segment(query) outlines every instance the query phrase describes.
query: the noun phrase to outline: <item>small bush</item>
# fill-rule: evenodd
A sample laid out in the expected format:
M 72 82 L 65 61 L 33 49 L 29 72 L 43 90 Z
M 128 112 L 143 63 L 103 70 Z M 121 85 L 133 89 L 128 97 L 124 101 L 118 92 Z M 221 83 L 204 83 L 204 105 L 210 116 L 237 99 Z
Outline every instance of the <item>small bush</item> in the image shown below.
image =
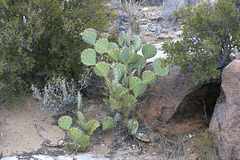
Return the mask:
M 47 111 L 52 111 L 52 114 L 56 114 L 54 113 L 59 112 L 63 113 L 72 111 L 76 106 L 77 103 L 79 103 L 78 101 L 79 95 L 80 97 L 82 96 L 78 94 L 78 91 L 80 91 L 85 88 L 89 85 L 89 77 L 85 75 L 82 75 L 82 79 L 77 83 L 76 84 L 73 80 L 72 82 L 67 82 L 66 78 L 60 77 L 53 77 L 51 80 L 50 79 L 42 90 L 37 88 L 35 85 L 32 85 L 31 88 L 33 92 L 33 97 L 39 100 L 40 102 L 40 106 L 42 111 L 46 112 Z
M 214 138 L 208 131 L 207 128 L 206 130 L 201 132 L 201 136 L 200 138 L 196 140 L 198 148 L 201 150 L 201 153 L 198 153 L 198 157 L 203 160 L 212 160 L 217 159 L 217 146 L 215 145 Z
M 240 0 L 218 0 L 218 2 L 213 4 L 209 3 L 201 3 L 196 6 L 189 6 L 185 9 L 181 9 L 176 15 L 180 18 L 184 20 L 183 24 L 183 32 L 180 36 L 182 39 L 176 42 L 167 42 L 163 44 L 164 53 L 168 54 L 168 60 L 172 65 L 181 66 L 183 74 L 192 73 L 192 76 L 188 79 L 187 83 L 190 85 L 196 85 L 202 82 L 207 81 L 211 79 L 216 79 L 220 77 L 221 72 L 230 61 L 229 55 L 236 47 L 239 51 L 240 45 L 240 17 L 239 12 Z
M 88 46 L 82 42 L 80 32 L 82 32 L 85 28 L 92 27 L 100 31 L 106 31 L 107 26 L 113 21 L 115 16 L 114 11 L 109 8 L 104 4 L 110 0 L 73 0 L 69 1 L 63 0 L 36 0 L 32 1 L 26 0 L 17 1 L 7 0 L 8 1 L 2 0 L 0 3 L 0 60 L 0 83 L 4 85 L 0 89 L 0 102 L 11 102 L 13 97 L 17 97 L 29 90 L 31 84 L 34 83 L 37 87 L 41 87 L 50 79 L 55 75 L 61 75 L 67 78 L 68 80 L 73 79 L 77 82 L 80 77 L 78 75 L 85 72 L 85 67 L 79 63 L 79 53 Z

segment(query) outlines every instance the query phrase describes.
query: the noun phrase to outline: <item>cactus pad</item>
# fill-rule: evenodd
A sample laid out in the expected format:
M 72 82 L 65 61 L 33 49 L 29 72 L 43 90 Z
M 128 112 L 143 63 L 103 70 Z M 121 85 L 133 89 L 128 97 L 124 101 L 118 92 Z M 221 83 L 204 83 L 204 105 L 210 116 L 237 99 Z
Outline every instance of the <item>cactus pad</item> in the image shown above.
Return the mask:
M 86 123 L 84 122 L 78 122 L 79 127 L 85 132 L 89 135 L 92 135 L 93 133 L 100 125 L 99 121 L 95 120 L 91 120 Z
M 127 61 L 128 64 L 132 64 L 136 62 L 136 58 L 137 54 L 134 52 L 129 52 L 129 57 Z
M 131 35 L 132 37 L 132 33 L 130 29 L 126 35 L 126 43 L 129 48 L 131 43 L 131 37 L 132 39 Z
M 72 124 L 72 118 L 68 116 L 63 116 L 58 120 L 58 124 L 62 129 L 66 130 L 69 130 Z
M 70 140 L 74 142 L 78 148 L 78 151 L 84 151 L 90 144 L 90 136 L 86 135 L 84 135 L 84 133 L 80 130 L 76 128 L 70 128 L 72 129 L 68 130 L 67 135 L 68 136 Z
M 110 42 L 108 45 L 108 50 L 113 49 L 118 49 L 118 45 L 116 43 Z
M 119 49 L 111 49 L 106 53 L 108 53 L 108 57 L 112 60 L 114 61 L 118 61 L 119 59 L 119 53 L 120 53 Z
M 117 82 L 119 82 L 120 81 L 122 77 L 122 73 L 120 69 L 116 68 L 113 69 L 114 80 Z
M 155 56 L 157 52 L 157 48 L 152 44 L 145 44 L 142 49 L 142 54 L 144 55 L 145 59 L 151 58 Z
M 121 63 L 116 63 L 114 66 L 114 68 L 117 68 L 121 70 L 123 76 L 125 73 L 126 71 L 127 73 L 127 69 L 125 65 Z
M 138 84 L 133 87 L 133 92 L 135 97 L 139 97 L 140 96 L 145 92 L 147 87 L 145 83 L 141 82 L 138 83 Z
M 115 126 L 115 121 L 112 117 L 108 116 L 106 116 L 102 119 L 101 124 L 102 122 L 102 130 L 103 132 L 111 129 Z
M 157 78 L 155 74 L 153 72 L 149 71 L 144 71 L 142 74 L 142 79 L 144 83 L 150 85 L 156 82 Z
M 153 64 L 155 74 L 160 76 L 164 76 L 168 75 L 169 71 L 169 65 L 165 64 L 163 63 L 165 63 L 165 59 L 161 58 L 158 58 L 157 60 L 156 58 Z
M 111 88 L 111 83 L 109 79 L 106 77 L 105 78 L 105 84 L 110 91 L 112 87 Z
M 114 120 L 117 121 L 118 121 L 122 118 L 121 117 L 119 113 L 116 113 L 115 117 L 114 115 Z
M 95 74 L 96 74 L 101 77 L 107 77 L 108 74 L 110 70 L 110 65 L 108 63 L 104 62 L 99 62 L 99 64 L 98 62 L 94 68 L 94 70 Z
M 132 77 L 131 79 L 130 77 L 129 83 L 129 87 L 131 90 L 140 82 L 142 82 L 140 78 L 136 77 Z
M 83 41 L 86 43 L 93 45 L 95 44 L 97 36 L 97 31 L 94 29 L 90 28 L 88 29 L 87 29 L 83 32 L 82 37 Z
M 120 53 L 119 58 L 120 62 L 125 63 L 127 63 L 129 56 L 130 49 L 128 47 L 124 47 Z
M 121 31 L 118 37 L 118 41 L 120 46 L 123 47 L 124 46 L 125 34 L 123 30 L 122 33 Z
M 82 52 L 81 56 L 81 60 L 84 65 L 88 66 L 92 66 L 96 64 L 96 52 L 92 49 L 86 49 Z
M 127 69 L 127 75 L 129 75 L 133 72 L 133 68 L 132 65 L 129 65 Z
M 141 45 L 141 40 L 139 36 L 135 36 L 134 41 L 134 51 L 137 52 L 141 49 L 142 43 Z
M 102 38 L 102 39 L 97 40 L 96 44 L 95 45 L 95 49 L 97 53 L 103 54 L 107 52 L 108 51 L 108 47 L 109 43 L 107 39 Z
M 133 62 L 133 66 L 132 64 L 133 68 L 138 69 L 140 68 L 141 69 L 145 67 L 146 66 L 146 62 L 145 58 L 141 55 L 136 55 L 136 60 L 134 64 Z
M 85 122 L 85 120 L 83 114 L 79 111 L 77 111 L 77 114 L 79 121 L 84 122 Z
M 136 134 L 138 129 L 139 125 L 138 121 L 135 119 L 130 119 L 127 124 L 127 127 L 131 134 L 134 135 Z

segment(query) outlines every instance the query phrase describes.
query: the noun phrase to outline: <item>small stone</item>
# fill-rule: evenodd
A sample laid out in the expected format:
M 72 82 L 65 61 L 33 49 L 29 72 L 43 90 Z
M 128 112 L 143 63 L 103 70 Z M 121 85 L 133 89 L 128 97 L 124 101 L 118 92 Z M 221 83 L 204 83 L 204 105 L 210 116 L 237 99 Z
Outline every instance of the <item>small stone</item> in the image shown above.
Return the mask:
M 151 153 L 154 155 L 156 155 L 156 152 Z
M 61 140 L 59 141 L 58 142 L 59 145 L 64 145 L 64 140 Z
M 101 146 L 105 147 L 104 146 L 106 145 L 102 143 Z
M 188 137 L 191 138 L 195 135 L 188 134 Z
M 187 151 L 190 152 L 191 150 L 192 149 L 188 148 Z
M 132 145 L 132 149 L 135 150 L 136 145 Z

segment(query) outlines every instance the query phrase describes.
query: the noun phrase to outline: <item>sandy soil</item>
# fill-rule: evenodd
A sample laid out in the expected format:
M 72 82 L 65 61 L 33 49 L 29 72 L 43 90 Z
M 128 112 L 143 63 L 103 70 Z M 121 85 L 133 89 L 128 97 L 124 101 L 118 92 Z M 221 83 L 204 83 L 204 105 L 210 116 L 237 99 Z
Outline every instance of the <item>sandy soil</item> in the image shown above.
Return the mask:
M 4 108 L 0 110 L 0 153 L 3 152 L 3 157 L 20 155 L 24 153 L 33 153 L 42 148 L 42 144 L 46 139 L 50 140 L 52 144 L 57 144 L 57 142 L 65 137 L 65 132 L 56 125 L 56 118 L 54 119 L 49 113 L 41 116 L 39 114 L 39 108 L 35 100 L 29 96 L 24 98 L 25 103 L 15 105 L 15 107 L 11 110 Z M 139 160 L 144 159 L 167 159 L 166 154 L 168 152 L 173 152 L 165 148 L 161 143 L 164 139 L 159 138 L 161 142 L 157 141 L 153 141 L 154 137 L 161 137 L 161 133 L 149 132 L 149 136 L 152 141 L 151 143 L 143 143 L 143 154 L 138 155 L 139 150 L 138 145 L 135 141 L 131 140 L 124 143 L 121 142 L 123 138 L 119 136 L 118 142 L 116 141 L 116 137 L 113 136 L 113 130 L 103 134 L 97 130 L 91 138 L 91 146 L 84 152 L 102 158 L 114 158 L 119 157 Z M 87 100 L 83 113 L 87 120 L 94 119 L 99 119 L 106 114 L 107 109 L 105 105 L 97 100 Z M 190 133 L 194 135 L 192 138 L 188 138 L 188 134 L 175 136 L 175 138 L 182 137 L 181 139 L 184 143 L 183 147 L 187 151 L 184 156 L 176 158 L 174 159 L 178 160 L 182 159 L 187 160 L 192 160 L 197 158 L 196 153 L 199 152 L 196 147 L 196 138 L 199 137 L 199 133 Z M 70 154 L 70 152 L 65 151 L 63 147 L 63 154 Z M 40 133 L 43 137 L 42 139 L 39 133 Z M 176 141 L 176 138 L 171 140 Z M 72 154 L 77 154 L 73 152 Z
M 55 125 L 51 125 L 55 120 L 48 114 L 45 116 L 41 116 L 38 114 L 39 109 L 37 103 L 33 98 L 29 97 L 24 97 L 24 103 L 14 105 L 14 108 L 10 110 L 4 108 L 0 110 L 0 153 L 2 152 L 4 157 L 9 156 L 17 155 L 23 152 L 31 152 L 35 151 L 40 148 L 44 140 L 44 138 L 49 140 L 53 143 L 57 143 L 57 141 L 64 138 L 65 132 Z M 38 135 L 37 128 L 43 137 L 42 138 Z

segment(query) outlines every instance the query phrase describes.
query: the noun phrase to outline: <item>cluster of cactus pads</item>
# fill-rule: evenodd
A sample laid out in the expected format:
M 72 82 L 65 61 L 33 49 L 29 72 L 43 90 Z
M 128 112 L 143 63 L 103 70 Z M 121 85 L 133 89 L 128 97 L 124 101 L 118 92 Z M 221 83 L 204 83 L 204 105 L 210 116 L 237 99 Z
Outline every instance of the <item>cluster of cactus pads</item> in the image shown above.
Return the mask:
M 162 64 L 164 60 L 160 58 L 156 59 L 153 64 L 154 72 L 148 71 L 148 70 L 141 73 L 141 71 L 146 65 L 146 59 L 152 58 L 156 55 L 157 51 L 156 47 L 152 44 L 146 44 L 142 46 L 139 36 L 135 36 L 133 46 L 131 50 L 131 32 L 128 32 L 125 37 L 125 33 L 121 32 L 118 38 L 119 44 L 113 43 L 104 38 L 97 40 L 96 41 L 97 33 L 94 29 L 90 28 L 83 32 L 83 40 L 87 43 L 94 46 L 94 49 L 87 49 L 83 51 L 81 55 L 81 62 L 87 66 L 94 66 L 94 71 L 98 76 L 107 78 L 111 70 L 115 76 L 114 80 L 118 83 L 128 88 L 133 91 L 135 98 L 140 96 L 146 91 L 146 85 L 154 84 L 157 79 L 157 75 L 162 76 L 167 76 L 169 69 L 169 67 Z M 97 62 L 97 56 L 101 56 L 102 54 L 106 54 L 110 60 L 112 60 L 112 64 L 105 62 Z M 141 49 L 141 47 L 143 56 L 136 53 Z M 137 76 L 132 76 L 137 70 Z
M 132 135 L 137 135 L 138 125 L 138 121 L 134 118 L 128 119 L 130 113 L 135 107 L 137 102 L 136 98 L 142 95 L 146 90 L 148 85 L 150 85 L 156 82 L 158 76 L 166 76 L 169 71 L 169 66 L 165 63 L 164 59 L 158 58 L 153 62 L 154 72 L 148 70 L 142 71 L 146 64 L 146 60 L 155 56 L 157 52 L 157 48 L 152 44 L 146 44 L 142 46 L 140 36 L 135 36 L 133 40 L 133 45 L 131 46 L 132 39 L 131 32 L 128 32 L 125 36 L 125 32 L 120 32 L 118 39 L 118 44 L 111 42 L 104 38 L 97 40 L 97 31 L 91 28 L 90 29 L 85 30 L 82 35 L 83 41 L 93 46 L 94 49 L 90 48 L 85 50 L 81 53 L 81 60 L 84 65 L 89 66 L 94 66 L 94 70 L 95 74 L 101 77 L 105 77 L 106 85 L 109 91 L 109 99 L 108 101 L 112 109 L 116 109 L 120 116 L 121 115 L 119 119 L 123 119 L 127 128 Z M 97 62 L 98 57 L 105 55 L 111 60 L 110 64 L 103 61 Z M 143 56 L 136 53 L 141 49 Z M 141 139 L 140 136 L 136 136 L 137 138 Z M 108 78 L 112 76 L 114 78 Z
M 72 127 L 71 128 L 72 122 L 72 118 L 68 116 L 62 116 L 58 121 L 59 126 L 63 129 L 67 131 L 67 137 L 73 142 L 66 145 L 71 149 L 78 151 L 84 151 L 90 144 L 90 137 L 97 128 L 100 127 L 100 122 L 96 120 L 91 120 L 87 122 L 85 122 L 85 119 L 82 113 L 78 111 L 77 114 L 79 120 L 78 125 L 80 129 Z M 115 121 L 111 118 L 113 117 L 105 116 L 102 122 L 102 126 L 104 126 L 102 130 L 105 131 L 109 129 L 112 129 L 115 125 Z M 84 134 L 87 133 L 88 135 Z

